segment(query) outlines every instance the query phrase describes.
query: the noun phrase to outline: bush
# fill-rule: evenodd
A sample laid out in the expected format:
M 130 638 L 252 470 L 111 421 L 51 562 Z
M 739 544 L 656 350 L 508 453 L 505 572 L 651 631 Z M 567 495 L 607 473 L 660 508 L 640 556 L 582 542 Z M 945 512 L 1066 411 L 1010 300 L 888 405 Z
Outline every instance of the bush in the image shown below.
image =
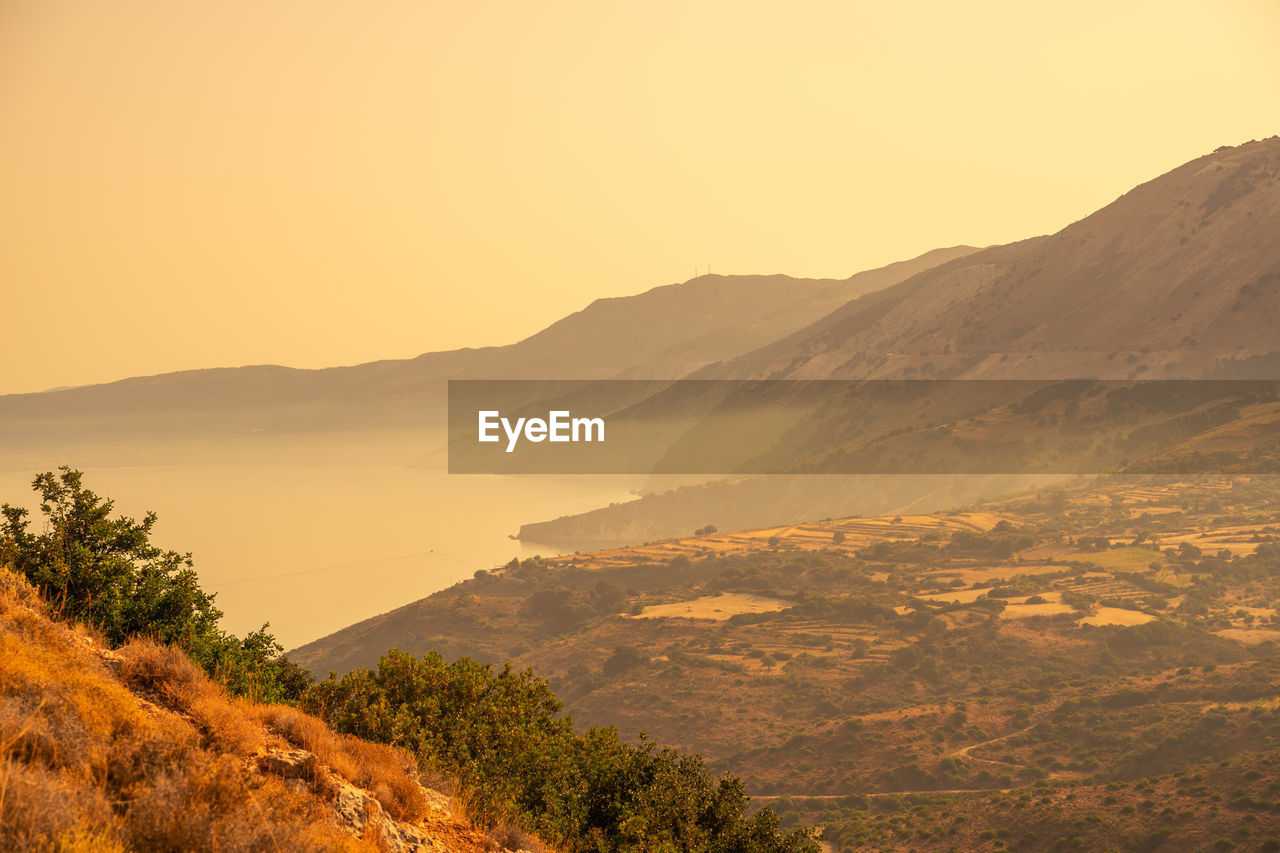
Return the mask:
M 638 648 L 628 645 L 619 645 L 604 663 L 602 669 L 604 675 L 611 678 L 616 677 L 645 664 L 649 663 L 649 658 Z
M 62 619 L 81 622 L 102 632 L 109 642 L 118 646 L 137 636 L 180 646 L 210 675 L 236 694 L 272 701 L 296 700 L 311 681 L 310 674 L 283 656 L 280 644 L 263 627 L 241 639 L 218 628 L 222 613 L 214 604 L 215 596 L 200 588 L 190 555 L 158 549 L 150 540 L 157 516 L 149 511 L 141 522 L 124 516 L 111 517 L 114 504 L 83 487 L 81 473 L 63 465 L 58 474 L 48 472 L 38 475 L 31 486 L 40 494 L 45 533 L 30 534 L 27 509 L 0 504 L 0 563 L 9 563 L 27 578 Z
M 499 672 L 466 658 L 447 664 L 436 652 L 419 657 L 393 650 L 383 657 L 374 671 L 364 669 L 320 682 L 309 691 L 305 705 L 340 732 L 409 749 L 423 768 L 457 776 L 470 815 L 489 826 L 511 819 L 565 851 L 707 850 L 728 853 L 815 853 L 818 848 L 807 832 L 781 833 L 776 816 L 767 809 L 747 818 L 747 799 L 738 780 L 729 776 L 714 782 L 700 758 L 658 748 L 644 738 L 638 746 L 621 742 L 613 729 L 592 729 L 578 736 L 548 686 L 528 670 L 516 672 L 509 665 Z
M 39 536 L 28 533 L 27 510 L 4 504 L 0 509 L 5 519 L 0 534 L 2 556 L 26 576 L 64 619 L 85 623 L 102 631 L 116 645 L 137 634 L 147 634 L 162 642 L 172 642 L 213 632 L 221 615 L 213 604 L 213 596 L 200 590 L 190 556 L 159 549 L 149 542 L 156 515 L 149 512 L 140 523 L 127 517 L 110 518 L 113 506 L 82 486 L 82 473 L 63 466 L 60 476 L 48 471 L 35 477 L 32 488 L 40 493 L 47 531 Z

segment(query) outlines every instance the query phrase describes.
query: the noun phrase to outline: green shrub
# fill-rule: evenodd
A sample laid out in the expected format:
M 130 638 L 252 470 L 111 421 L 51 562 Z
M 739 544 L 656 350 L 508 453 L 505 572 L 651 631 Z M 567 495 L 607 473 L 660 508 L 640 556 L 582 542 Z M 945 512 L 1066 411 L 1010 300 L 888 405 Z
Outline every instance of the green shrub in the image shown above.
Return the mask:
M 457 776 L 466 792 L 468 812 L 483 823 L 511 819 L 565 851 L 705 850 L 720 853 L 816 853 L 818 847 L 807 832 L 782 833 L 775 815 L 767 809 L 746 817 L 747 799 L 737 778 L 712 779 L 700 758 L 657 747 L 644 738 L 639 745 L 624 744 L 613 729 L 592 729 L 578 736 L 548 686 L 528 670 L 516 672 L 509 665 L 499 672 L 466 658 L 448 664 L 435 652 L 419 657 L 391 650 L 373 671 L 363 669 L 317 683 L 308 693 L 305 705 L 339 731 L 411 750 L 423 767 Z
M 190 554 L 162 550 L 150 542 L 157 516 L 149 511 L 140 522 L 124 516 L 111 517 L 114 504 L 83 487 L 81 472 L 65 467 L 37 475 L 31 487 L 40 494 L 45 533 L 30 533 L 27 509 L 0 504 L 0 560 L 23 574 L 64 620 L 81 622 L 100 630 L 112 645 L 120 645 L 137 636 L 182 647 L 206 672 L 236 694 L 274 702 L 297 699 L 311 681 L 310 674 L 283 656 L 280 644 L 264 627 L 240 639 L 217 626 L 222 614 L 214 603 L 215 595 L 205 592 L 199 585 Z

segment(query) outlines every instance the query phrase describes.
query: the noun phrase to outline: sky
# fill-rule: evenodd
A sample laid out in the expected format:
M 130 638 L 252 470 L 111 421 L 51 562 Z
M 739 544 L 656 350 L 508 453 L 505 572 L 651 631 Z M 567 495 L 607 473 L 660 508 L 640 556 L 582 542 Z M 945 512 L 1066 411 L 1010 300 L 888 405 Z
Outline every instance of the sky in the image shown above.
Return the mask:
M 1033 3 L 1010 0 L 899 3 L 735 0 L 486 2 L 285 0 L 0 0 L 0 393 L 26 392 L 181 369 L 266 363 L 316 367 L 516 341 L 600 297 L 631 294 L 707 272 L 841 277 L 950 244 L 989 245 L 1059 230 L 1143 182 L 1214 148 L 1280 132 L 1280 0 Z

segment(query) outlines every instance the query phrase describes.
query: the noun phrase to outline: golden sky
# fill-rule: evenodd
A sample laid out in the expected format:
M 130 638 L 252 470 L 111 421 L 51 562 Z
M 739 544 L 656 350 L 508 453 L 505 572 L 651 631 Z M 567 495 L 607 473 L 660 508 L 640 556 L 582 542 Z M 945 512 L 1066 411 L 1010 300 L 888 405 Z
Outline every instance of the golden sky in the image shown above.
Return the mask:
M 486 2 L 282 0 L 0 0 L 0 394 L 187 368 L 255 363 L 321 366 L 514 341 L 600 296 L 625 295 L 711 271 L 839 277 L 944 245 L 998 243 L 1056 230 L 1150 178 L 1216 147 L 1280 133 L 1280 2 L 1274 0 L 867 2 L 708 0 Z

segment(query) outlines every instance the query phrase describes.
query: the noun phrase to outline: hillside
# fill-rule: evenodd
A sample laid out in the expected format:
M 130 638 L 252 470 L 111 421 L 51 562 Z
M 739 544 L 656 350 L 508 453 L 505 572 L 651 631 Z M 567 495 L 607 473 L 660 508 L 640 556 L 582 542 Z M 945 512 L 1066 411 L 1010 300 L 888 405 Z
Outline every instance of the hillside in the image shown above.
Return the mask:
M 899 283 L 856 299 L 791 335 L 693 374 L 694 378 L 847 379 L 872 378 L 977 379 L 1194 379 L 1229 376 L 1277 379 L 1275 324 L 1280 318 L 1280 244 L 1273 237 L 1280 224 L 1280 136 L 1215 151 L 1133 189 L 1108 206 L 1050 236 L 989 248 L 934 267 Z M 743 483 L 703 487 L 699 493 L 657 494 L 581 516 L 531 522 L 520 535 L 527 540 L 562 545 L 590 532 L 598 541 L 631 542 L 678 535 L 699 519 L 679 513 L 680 506 L 699 501 L 703 516 L 725 527 L 756 526 L 760 509 L 745 493 L 772 487 Z M 869 505 L 865 490 L 852 481 L 847 491 L 834 491 L 817 509 L 818 516 L 893 511 L 904 502 Z M 770 504 L 773 525 L 813 518 L 815 506 L 787 500 Z M 831 423 L 856 423 L 858 412 L 828 411 Z M 789 436 L 778 445 L 793 454 L 797 443 Z M 774 484 L 785 495 L 792 487 Z
M 734 477 L 657 492 L 627 503 L 614 504 L 579 514 L 521 525 L 517 537 L 525 543 L 560 550 L 585 550 L 617 547 L 680 536 L 711 522 L 724 529 L 761 528 L 806 519 L 851 515 L 907 514 L 931 512 L 969 503 L 988 495 L 1009 493 L 1062 480 L 1061 476 L 1012 475 L 962 476 L 945 474 L 855 475 L 773 475 Z
M 786 276 L 705 276 L 628 297 L 601 299 L 523 341 L 508 346 L 429 353 L 414 358 L 305 371 L 271 365 L 188 371 L 44 393 L 0 396 L 0 470 L 24 470 L 56 464 L 74 456 L 84 464 L 169 464 L 180 461 L 270 461 L 338 457 L 409 464 L 423 455 L 426 432 L 443 428 L 445 381 L 450 378 L 604 378 L 622 374 L 660 378 L 677 377 L 791 333 L 854 298 L 975 250 L 956 246 L 840 280 L 797 279 Z
M 412 759 L 402 751 L 334 734 L 323 722 L 289 706 L 253 704 L 229 697 L 178 650 L 140 640 L 112 652 L 91 631 L 50 621 L 45 604 L 21 577 L 0 569 L 0 736 L 6 767 L 0 810 L 0 848 L 11 850 L 174 851 L 341 850 L 490 852 L 497 844 L 458 815 L 448 796 L 419 784 Z
M 1124 378 L 1136 376 L 1199 378 L 1223 360 L 1263 355 L 1276 349 L 1271 326 L 1280 315 L 1280 245 L 1272 238 L 1280 218 L 1280 136 L 1216 150 L 1133 189 L 1108 206 L 1052 235 L 984 250 L 924 272 L 896 286 L 852 302 L 797 333 L 712 370 L 715 375 L 832 378 L 916 375 L 1010 378 Z
M 1275 478 L 1124 477 L 925 515 L 841 519 L 736 533 L 715 533 L 637 547 L 511 565 L 299 649 L 293 658 L 317 670 L 359 665 L 384 643 L 528 664 L 547 674 L 579 721 L 613 722 L 633 738 L 639 731 L 704 753 L 716 766 L 742 775 L 750 792 L 770 797 L 784 817 L 817 821 L 840 849 L 991 849 L 997 843 L 1043 850 L 1057 841 L 1082 848 L 1205 849 L 1223 838 L 1252 850 L 1280 829 L 1275 769 L 1280 735 L 1280 551 L 1280 482 Z

